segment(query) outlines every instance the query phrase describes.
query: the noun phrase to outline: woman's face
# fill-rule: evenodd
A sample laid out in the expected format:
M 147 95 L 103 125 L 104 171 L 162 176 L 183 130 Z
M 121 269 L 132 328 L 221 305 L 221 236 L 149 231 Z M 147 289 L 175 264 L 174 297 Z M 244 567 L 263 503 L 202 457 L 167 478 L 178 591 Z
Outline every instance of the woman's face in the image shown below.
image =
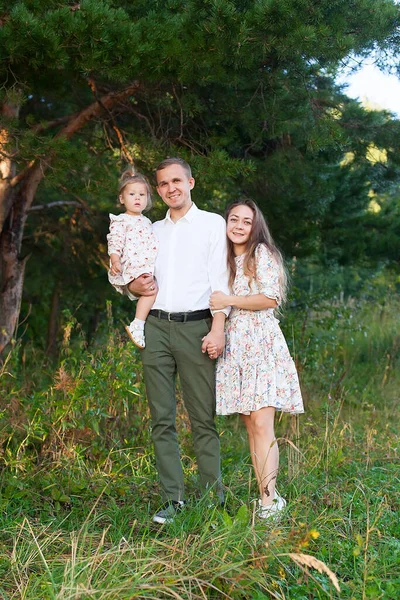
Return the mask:
M 246 247 L 250 236 L 253 224 L 254 214 L 250 207 L 243 205 L 238 205 L 233 207 L 228 216 L 227 221 L 227 237 L 234 244 L 235 253 L 240 254 L 246 251 Z

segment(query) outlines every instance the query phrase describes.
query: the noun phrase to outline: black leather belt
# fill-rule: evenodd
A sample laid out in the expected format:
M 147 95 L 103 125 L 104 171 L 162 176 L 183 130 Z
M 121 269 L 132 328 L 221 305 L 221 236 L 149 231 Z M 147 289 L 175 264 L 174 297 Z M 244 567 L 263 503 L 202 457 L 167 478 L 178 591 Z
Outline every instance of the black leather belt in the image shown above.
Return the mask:
M 209 309 L 200 310 L 188 312 L 167 312 L 162 310 L 152 309 L 149 314 L 160 319 L 177 322 L 182 322 L 195 321 L 204 319 L 211 318 L 211 313 Z

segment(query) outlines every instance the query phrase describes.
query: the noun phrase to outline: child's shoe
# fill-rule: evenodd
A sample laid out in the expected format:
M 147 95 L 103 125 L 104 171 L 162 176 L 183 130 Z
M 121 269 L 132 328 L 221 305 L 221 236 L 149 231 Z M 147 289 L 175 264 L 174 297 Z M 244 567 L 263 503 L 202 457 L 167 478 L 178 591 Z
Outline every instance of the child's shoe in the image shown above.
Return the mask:
M 259 508 L 257 512 L 257 516 L 262 519 L 267 519 L 274 518 L 278 517 L 280 512 L 286 507 L 286 500 L 280 496 L 275 489 L 275 497 L 271 505 L 261 505 L 261 500 L 258 501 L 259 505 Z
M 145 343 L 144 328 L 142 327 L 134 321 L 132 321 L 129 326 L 125 327 L 127 333 L 131 340 L 137 347 L 141 349 L 145 348 Z

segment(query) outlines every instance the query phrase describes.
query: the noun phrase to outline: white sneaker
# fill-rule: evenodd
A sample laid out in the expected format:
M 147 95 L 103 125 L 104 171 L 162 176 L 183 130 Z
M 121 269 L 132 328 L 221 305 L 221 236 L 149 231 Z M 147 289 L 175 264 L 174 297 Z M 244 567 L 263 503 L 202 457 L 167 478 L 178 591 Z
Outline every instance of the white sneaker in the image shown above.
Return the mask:
M 125 326 L 125 329 L 132 342 L 141 349 L 145 348 L 145 342 L 144 329 L 139 325 L 132 321 L 129 326 Z
M 287 503 L 285 499 L 280 496 L 275 489 L 275 497 L 271 505 L 262 505 L 260 500 L 258 500 L 259 508 L 257 512 L 257 516 L 262 519 L 276 518 L 279 514 L 286 506 Z

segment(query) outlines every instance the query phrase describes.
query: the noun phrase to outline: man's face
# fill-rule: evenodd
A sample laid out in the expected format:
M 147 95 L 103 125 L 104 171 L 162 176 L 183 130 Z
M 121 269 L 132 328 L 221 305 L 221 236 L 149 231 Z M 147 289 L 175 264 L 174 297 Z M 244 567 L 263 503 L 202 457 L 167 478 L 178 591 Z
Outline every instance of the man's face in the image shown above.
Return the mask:
M 193 177 L 188 177 L 183 167 L 178 164 L 173 164 L 161 170 L 156 173 L 157 181 L 157 192 L 170 209 L 174 211 L 179 211 L 184 209 L 188 209 L 191 205 L 191 192 L 195 182 Z

